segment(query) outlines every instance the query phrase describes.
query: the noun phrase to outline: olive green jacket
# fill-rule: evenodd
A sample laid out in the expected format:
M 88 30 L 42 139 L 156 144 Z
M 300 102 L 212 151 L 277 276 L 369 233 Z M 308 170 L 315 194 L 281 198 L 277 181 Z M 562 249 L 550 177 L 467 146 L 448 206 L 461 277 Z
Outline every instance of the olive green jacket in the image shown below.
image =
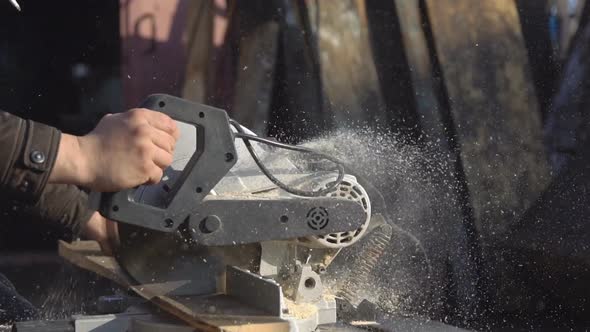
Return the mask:
M 4 204 L 12 202 L 26 203 L 28 212 L 50 221 L 58 222 L 76 232 L 88 221 L 93 211 L 87 208 L 87 195 L 74 185 L 56 185 L 47 183 L 56 159 L 61 136 L 61 132 L 55 128 L 29 120 L 23 119 L 11 114 L 0 111 L 0 198 Z

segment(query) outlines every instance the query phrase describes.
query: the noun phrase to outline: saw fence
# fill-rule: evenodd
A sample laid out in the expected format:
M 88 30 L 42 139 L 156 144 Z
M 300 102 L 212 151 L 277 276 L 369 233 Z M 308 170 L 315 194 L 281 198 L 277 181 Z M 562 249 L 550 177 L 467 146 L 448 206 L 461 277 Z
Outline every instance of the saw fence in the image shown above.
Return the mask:
M 183 283 L 178 281 L 158 284 L 139 284 L 130 278 L 120 266 L 115 257 L 103 255 L 97 243 L 93 241 L 86 241 L 76 242 L 71 244 L 61 241 L 59 245 L 59 254 L 69 262 L 79 267 L 96 273 L 115 282 L 124 288 L 132 290 L 135 294 L 156 306 L 165 312 L 184 321 L 187 325 L 198 331 L 210 332 L 219 331 L 277 331 L 289 331 L 289 324 L 278 318 L 273 318 L 270 313 L 254 308 L 250 304 L 240 303 L 235 297 L 217 296 L 215 298 L 199 296 L 180 296 L 168 295 L 175 290 L 182 287 Z M 210 312 L 210 308 L 214 305 L 224 310 L 224 315 L 216 315 Z M 247 288 L 247 284 L 240 286 Z

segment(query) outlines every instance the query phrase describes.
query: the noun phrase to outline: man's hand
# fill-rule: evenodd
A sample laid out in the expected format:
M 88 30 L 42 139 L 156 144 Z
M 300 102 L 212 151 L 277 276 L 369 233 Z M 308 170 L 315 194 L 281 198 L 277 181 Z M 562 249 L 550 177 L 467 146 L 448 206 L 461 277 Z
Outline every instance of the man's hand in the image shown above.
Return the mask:
M 107 255 L 113 255 L 113 249 L 117 246 L 119 242 L 117 225 L 116 223 L 105 218 L 97 212 L 95 212 L 87 223 L 82 231 L 83 236 L 88 239 L 97 241 L 100 245 L 103 252 Z
M 179 136 L 179 132 L 175 122 L 169 117 L 164 114 L 144 109 L 134 109 L 127 112 L 113 115 L 107 115 L 103 118 L 92 132 L 85 136 L 79 137 L 63 134 L 61 140 L 57 159 L 53 170 L 48 181 L 55 183 L 66 183 L 78 185 L 100 192 L 112 192 L 133 187 L 144 184 L 153 184 L 159 182 L 163 174 L 163 170 L 171 164 L 173 160 L 174 147 Z

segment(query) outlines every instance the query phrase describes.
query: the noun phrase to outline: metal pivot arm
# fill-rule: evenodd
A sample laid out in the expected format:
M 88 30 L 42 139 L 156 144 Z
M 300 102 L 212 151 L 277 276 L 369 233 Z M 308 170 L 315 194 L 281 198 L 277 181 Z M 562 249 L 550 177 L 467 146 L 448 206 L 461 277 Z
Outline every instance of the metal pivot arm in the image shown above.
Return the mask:
M 174 120 L 192 125 L 196 128 L 196 149 L 180 176 L 169 191 L 165 200 L 165 206 L 157 207 L 133 201 L 135 189 L 127 190 L 115 193 L 91 193 L 91 204 L 105 217 L 116 221 L 135 225 L 163 232 L 172 232 L 193 213 L 198 208 L 199 204 L 210 191 L 228 172 L 236 162 L 237 156 L 228 116 L 224 110 L 194 103 L 165 94 L 155 94 L 148 97 L 141 106 L 148 109 L 159 111 L 168 115 Z
M 230 197 L 218 198 L 214 196 L 202 201 L 198 211 L 190 217 L 189 227 L 192 240 L 201 245 L 212 246 L 235 245 L 266 241 L 270 239 L 274 240 L 289 239 L 340 232 L 355 231 L 361 227 L 366 219 L 366 214 L 362 206 L 351 200 L 335 198 L 283 198 L 245 199 L 241 197 Z

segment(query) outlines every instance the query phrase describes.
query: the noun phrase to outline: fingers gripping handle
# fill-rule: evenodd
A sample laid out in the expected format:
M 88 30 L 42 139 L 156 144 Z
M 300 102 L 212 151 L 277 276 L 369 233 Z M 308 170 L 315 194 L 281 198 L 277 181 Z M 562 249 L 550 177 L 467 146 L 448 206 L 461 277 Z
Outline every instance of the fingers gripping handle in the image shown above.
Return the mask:
M 223 110 L 195 103 L 165 94 L 156 94 L 148 96 L 141 107 L 165 113 L 173 119 L 196 127 L 196 137 L 197 146 L 194 153 L 175 184 L 169 192 L 166 201 L 165 207 L 157 207 L 133 201 L 135 188 L 114 193 L 91 193 L 90 204 L 104 216 L 109 219 L 160 231 L 169 232 L 173 231 L 192 214 L 198 210 L 200 203 L 207 194 L 227 173 L 237 161 L 237 155 L 227 113 Z

